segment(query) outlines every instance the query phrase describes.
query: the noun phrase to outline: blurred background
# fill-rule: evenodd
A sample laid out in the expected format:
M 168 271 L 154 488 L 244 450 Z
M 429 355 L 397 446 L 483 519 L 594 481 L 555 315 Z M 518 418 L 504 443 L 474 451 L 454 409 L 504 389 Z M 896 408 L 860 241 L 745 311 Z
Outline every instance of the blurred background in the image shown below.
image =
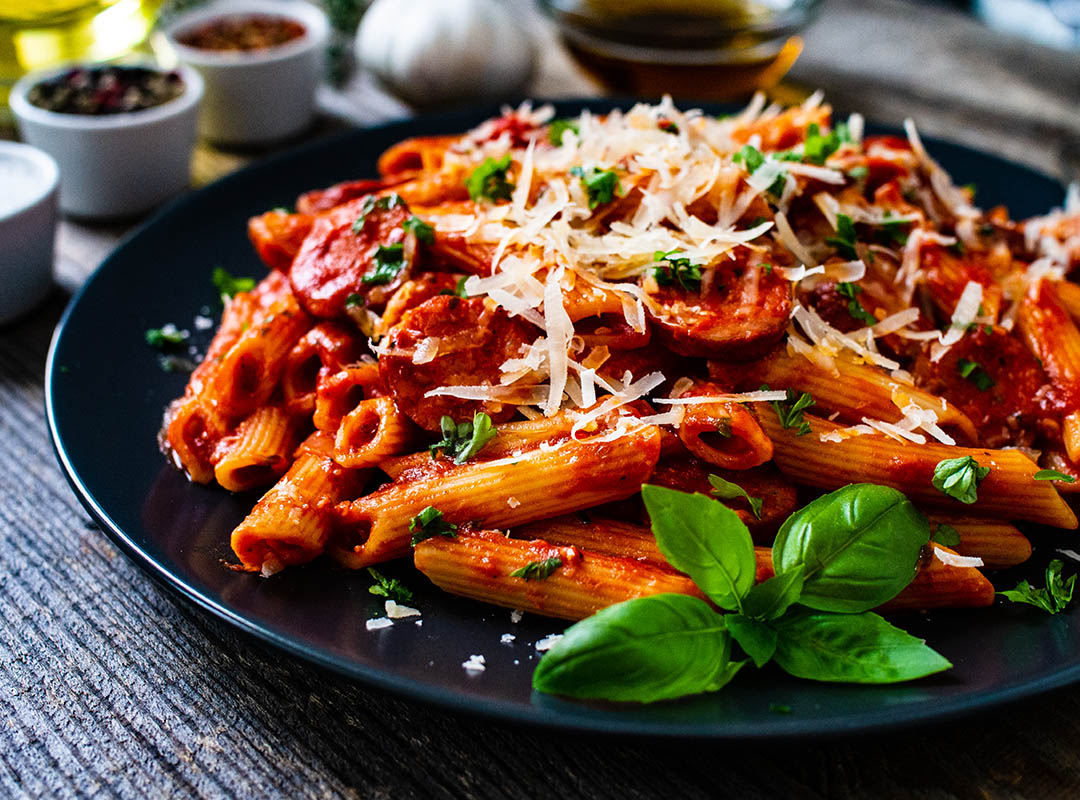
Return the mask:
M 683 101 L 714 99 L 742 101 L 761 88 L 783 102 L 797 101 L 819 87 L 835 107 L 890 124 L 913 115 L 927 134 L 948 137 L 1026 163 L 1063 180 L 1080 174 L 1080 0 L 485 0 L 320 0 L 330 29 L 312 123 L 296 135 L 266 143 L 212 141 L 202 129 L 192 162 L 192 185 L 201 185 L 261 155 L 354 124 L 368 125 L 425 111 L 490 101 L 607 94 L 654 97 L 666 92 Z M 162 31 L 205 5 L 201 0 L 5 0 L 0 7 L 0 138 L 18 137 L 6 100 L 11 84 L 25 72 L 60 64 L 151 56 L 167 70 L 181 59 Z M 58 260 L 62 280 L 65 260 L 76 262 L 78 278 L 115 243 L 117 226 L 83 223 L 62 224 Z M 232 5 L 243 12 L 251 0 L 233 0 Z M 230 8 L 230 0 L 215 0 L 215 8 Z M 233 100 L 237 114 L 245 102 Z

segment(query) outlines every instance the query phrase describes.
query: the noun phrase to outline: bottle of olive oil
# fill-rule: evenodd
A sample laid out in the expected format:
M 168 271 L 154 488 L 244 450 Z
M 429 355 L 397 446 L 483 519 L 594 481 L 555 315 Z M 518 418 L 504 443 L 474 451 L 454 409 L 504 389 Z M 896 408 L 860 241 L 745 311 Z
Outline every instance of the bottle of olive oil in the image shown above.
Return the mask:
M 127 53 L 144 41 L 155 19 L 161 0 L 1 0 L 0 5 L 0 119 L 10 121 L 7 99 L 11 85 L 26 72 L 71 61 L 98 61 L 114 58 Z

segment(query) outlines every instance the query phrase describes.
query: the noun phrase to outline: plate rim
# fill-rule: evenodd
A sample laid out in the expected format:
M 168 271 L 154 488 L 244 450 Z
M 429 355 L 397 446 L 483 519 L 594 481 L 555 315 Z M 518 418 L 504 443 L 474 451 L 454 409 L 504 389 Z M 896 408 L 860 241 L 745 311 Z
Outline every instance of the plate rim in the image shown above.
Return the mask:
M 99 276 L 131 242 L 180 209 L 196 203 L 205 191 L 246 179 L 250 173 L 263 171 L 282 161 L 292 161 L 346 139 L 395 128 L 405 131 L 419 122 L 437 124 L 443 121 L 478 118 L 498 112 L 499 104 L 482 105 L 389 121 L 369 126 L 355 126 L 258 159 L 240 169 L 169 202 L 123 236 L 72 296 L 53 331 L 45 364 L 44 405 L 51 444 L 63 474 L 79 502 L 106 535 L 137 567 L 171 592 L 221 620 L 248 637 L 372 689 L 475 718 L 535 729 L 626 738 L 659 737 L 671 741 L 789 740 L 809 736 L 845 737 L 858 733 L 895 731 L 922 723 L 938 723 L 1006 705 L 1080 681 L 1080 660 L 1055 672 L 974 695 L 967 694 L 835 717 L 779 717 L 766 726 L 745 722 L 710 724 L 644 720 L 606 712 L 599 716 L 566 716 L 556 710 L 463 693 L 347 659 L 280 633 L 199 591 L 182 575 L 144 550 L 117 524 L 88 489 L 64 446 L 53 398 L 58 374 L 57 353 L 72 315 Z M 943 145 L 1009 164 L 1049 180 L 1064 191 L 1060 181 L 1031 166 L 953 140 L 923 136 L 928 146 Z M 569 98 L 536 98 L 534 102 L 570 106 L 624 107 L 642 99 L 623 97 L 573 97 Z M 681 102 L 684 107 L 719 108 L 721 104 Z M 882 130 L 890 126 L 871 124 Z

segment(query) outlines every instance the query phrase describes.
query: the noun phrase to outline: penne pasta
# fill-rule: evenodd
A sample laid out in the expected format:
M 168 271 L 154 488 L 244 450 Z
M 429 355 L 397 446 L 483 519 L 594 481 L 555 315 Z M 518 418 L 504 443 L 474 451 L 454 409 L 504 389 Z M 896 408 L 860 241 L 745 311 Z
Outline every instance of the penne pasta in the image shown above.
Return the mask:
M 242 421 L 235 431 L 220 441 L 215 449 L 214 477 L 221 486 L 229 491 L 240 492 L 271 484 L 287 470 L 296 444 L 296 428 L 290 416 L 279 406 L 263 406 Z
M 508 527 L 629 497 L 637 492 L 655 466 L 660 451 L 659 432 L 655 426 L 638 425 L 632 429 L 583 441 L 572 439 L 551 447 L 540 446 L 524 453 L 492 461 L 444 466 L 439 473 L 396 481 L 371 494 L 344 505 L 339 516 L 345 533 L 330 552 L 345 566 L 360 567 L 408 554 L 410 521 L 429 505 L 439 509 L 450 523 L 472 522 L 485 527 Z
M 967 508 L 980 515 L 1031 521 L 1074 530 L 1078 525 L 1076 516 L 1049 481 L 1034 481 L 1038 466 L 1019 450 L 990 450 L 896 441 L 881 434 L 852 436 L 839 442 L 821 441 L 821 435 L 839 431 L 841 426 L 806 415 L 811 432 L 800 437 L 794 429 L 784 429 L 774 411 L 763 409 L 758 413 L 762 427 L 773 441 L 776 465 L 791 479 L 824 489 L 835 489 L 850 483 L 867 482 L 893 487 L 903 492 L 918 505 L 956 513 L 966 507 L 934 487 L 932 481 L 935 467 L 943 460 L 971 456 L 980 466 L 989 468 L 990 472 L 980 486 L 977 502 Z

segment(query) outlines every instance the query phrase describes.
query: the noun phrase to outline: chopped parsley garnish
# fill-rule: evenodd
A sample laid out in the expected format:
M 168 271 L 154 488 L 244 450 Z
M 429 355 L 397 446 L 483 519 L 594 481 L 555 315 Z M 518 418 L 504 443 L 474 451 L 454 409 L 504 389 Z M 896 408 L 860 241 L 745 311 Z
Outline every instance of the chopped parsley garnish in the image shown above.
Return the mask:
M 936 527 L 931 540 L 946 547 L 955 547 L 961 543 L 961 538 L 959 532 L 951 525 L 940 523 Z
M 145 335 L 145 342 L 155 348 L 163 350 L 178 346 L 182 344 L 188 339 L 190 335 L 189 331 L 178 329 L 173 323 L 169 323 L 159 328 L 146 330 Z
M 402 243 L 388 245 L 379 245 L 373 260 L 374 269 L 361 277 L 361 284 L 389 284 L 401 271 L 405 265 L 403 247 Z
M 687 291 L 699 291 L 702 278 L 701 266 L 690 263 L 690 258 L 679 255 L 680 250 L 676 249 L 666 252 L 657 250 L 654 254 L 654 260 L 659 265 L 652 268 L 652 275 L 659 286 L 671 286 L 677 284 Z
M 434 243 L 434 227 L 418 217 L 413 215 L 403 223 L 403 229 L 408 233 L 412 233 L 420 242 L 430 245 Z
M 213 285 L 217 288 L 223 299 L 232 298 L 236 294 L 253 290 L 256 284 L 255 279 L 250 277 L 235 277 L 222 267 L 218 267 L 213 270 L 212 279 Z
M 667 133 L 675 135 L 679 134 L 679 126 L 673 121 L 666 118 L 660 118 L 657 124 L 659 129 Z
M 1033 479 L 1042 481 L 1045 480 L 1060 480 L 1070 484 L 1075 483 L 1077 479 L 1072 476 L 1053 469 L 1041 469 L 1034 474 Z
M 840 213 L 837 217 L 836 236 L 826 237 L 826 242 L 836 248 L 839 253 L 849 260 L 856 260 L 858 256 L 856 250 L 856 234 L 852 218 L 846 214 Z
M 714 474 L 709 474 L 708 479 L 712 487 L 710 494 L 715 497 L 722 499 L 746 498 L 754 515 L 760 521 L 763 502 L 763 498 L 750 496 L 743 488 Z
M 556 119 L 551 122 L 548 129 L 548 138 L 552 145 L 560 147 L 563 143 L 563 136 L 566 131 L 572 131 L 576 136 L 580 136 L 580 127 L 577 119 L 564 118 L 562 119 Z
M 828 135 L 822 135 L 818 124 L 813 123 L 808 126 L 803 148 L 803 160 L 819 166 L 823 165 L 828 157 L 837 151 L 842 144 L 851 140 L 846 123 L 839 123 Z
M 372 195 L 367 196 L 361 208 L 360 214 L 352 224 L 351 229 L 353 233 L 359 233 L 363 228 L 370 213 L 376 209 L 384 210 L 388 210 L 404 204 L 403 198 L 398 193 L 393 193 L 380 197 Z
M 1077 575 L 1073 574 L 1065 581 L 1060 574 L 1064 566 L 1062 560 L 1054 559 L 1048 566 L 1045 573 L 1046 588 L 1033 588 L 1027 580 L 1021 581 L 1014 589 L 996 593 L 1015 603 L 1022 603 L 1034 606 L 1052 614 L 1060 613 L 1071 603 Z
M 507 179 L 507 173 L 511 164 L 511 155 L 508 153 L 500 159 L 496 160 L 489 157 L 466 178 L 465 185 L 471 199 L 475 201 L 486 200 L 493 202 L 499 200 L 510 200 L 514 187 Z
M 852 179 L 859 180 L 867 177 L 869 171 L 867 166 L 863 165 L 858 165 L 853 167 L 847 171 L 847 175 Z
M 811 426 L 804 420 L 804 410 L 816 404 L 810 393 L 804 392 L 800 394 L 794 390 L 789 388 L 786 392 L 786 401 L 772 401 L 771 404 L 775 411 L 783 428 L 788 429 L 794 428 L 798 436 L 806 435 L 811 432 Z M 767 391 L 769 387 L 765 384 L 761 389 Z
M 765 156 L 752 145 L 745 145 L 731 157 L 735 163 L 743 163 L 749 173 L 753 174 L 767 162 Z M 787 174 L 781 171 L 773 182 L 766 190 L 769 194 L 779 197 L 782 193 L 786 182 Z
M 912 220 L 894 219 L 889 219 L 891 212 L 885 212 L 885 218 L 881 222 L 877 224 L 878 234 L 878 239 L 886 245 L 890 244 L 898 246 L 902 246 L 906 245 L 908 239 L 909 233 L 908 229 L 912 223 Z
M 570 174 L 580 178 L 582 185 L 586 191 L 590 210 L 594 209 L 599 205 L 610 202 L 614 199 L 620 188 L 618 177 L 614 170 L 600 170 L 594 167 L 585 170 L 580 166 L 575 166 L 570 169 Z
M 960 358 L 958 362 L 958 372 L 961 377 L 966 379 L 973 383 L 979 391 L 986 391 L 995 385 L 995 381 L 978 362 L 964 358 Z
M 359 293 L 351 293 L 346 297 L 345 304 L 345 308 L 350 308 L 364 305 L 364 299 Z
M 415 547 L 419 543 L 435 536 L 440 536 L 456 538 L 457 525 L 444 521 L 442 512 L 432 506 L 428 506 L 410 520 L 409 531 L 412 532 L 411 545 Z
M 861 287 L 854 283 L 846 282 L 837 283 L 837 290 L 840 295 L 848 299 L 848 311 L 851 317 L 856 321 L 864 323 L 868 326 L 872 326 L 877 324 L 878 320 L 874 315 L 866 310 L 856 296 L 863 291 Z
M 375 581 L 368 589 L 370 594 L 389 598 L 398 603 L 407 603 L 412 601 L 413 593 L 399 579 L 386 577 L 375 569 L 370 567 L 366 569 Z
M 547 578 L 556 570 L 562 566 L 562 560 L 558 557 L 552 557 L 544 560 L 531 562 L 522 567 L 511 572 L 509 576 L 521 578 L 526 581 L 533 580 L 543 580 Z
M 946 495 L 966 504 L 971 504 L 977 501 L 977 487 L 990 472 L 990 468 L 980 466 L 971 455 L 959 458 L 941 460 L 935 467 L 932 480 L 933 486 Z
M 444 457 L 453 458 L 456 464 L 462 464 L 474 457 L 489 442 L 496 437 L 497 431 L 492 424 L 490 417 L 485 412 L 475 412 L 473 420 L 456 424 L 450 416 L 441 417 L 440 426 L 443 438 L 428 448 L 433 458 L 441 450 Z

